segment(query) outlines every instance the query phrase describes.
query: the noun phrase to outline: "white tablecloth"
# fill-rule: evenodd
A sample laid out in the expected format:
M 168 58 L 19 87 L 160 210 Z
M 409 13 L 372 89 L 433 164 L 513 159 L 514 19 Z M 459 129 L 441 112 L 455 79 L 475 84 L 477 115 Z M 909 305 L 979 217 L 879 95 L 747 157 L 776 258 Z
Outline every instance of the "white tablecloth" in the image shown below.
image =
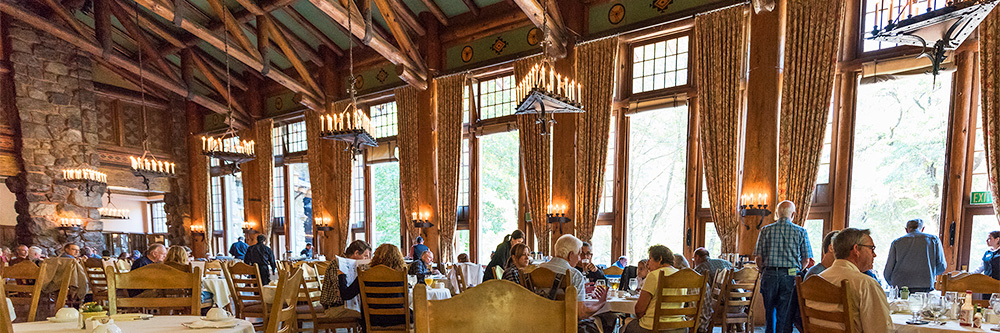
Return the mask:
M 614 312 L 630 314 L 634 315 L 635 311 L 634 311 L 637 300 L 633 300 L 620 298 L 610 298 L 610 296 L 604 306 L 596 313 Z M 597 300 L 588 299 L 584 302 L 589 305 L 597 302 Z
M 200 319 L 196 316 L 156 316 L 149 320 L 123 321 L 115 321 L 116 325 L 120 327 L 123 332 L 163 333 L 185 331 L 194 331 L 182 326 L 182 323 L 193 322 Z M 19 333 L 38 332 L 90 332 L 79 329 L 78 322 L 74 321 L 69 323 L 53 323 L 45 321 L 37 321 L 35 322 L 13 324 L 14 331 Z M 237 327 L 222 329 L 201 329 L 195 331 L 199 333 L 254 333 L 253 325 L 243 319 L 236 319 L 238 323 Z
M 419 284 L 415 287 L 420 287 L 427 288 L 427 300 L 442 300 L 451 298 L 451 291 L 446 288 L 428 288 L 423 284 Z M 414 299 L 413 288 L 409 288 L 409 299 L 411 308 L 412 308 Z
M 211 275 L 205 275 L 202 280 L 202 286 L 205 290 L 213 293 L 213 299 L 216 305 L 221 308 L 230 304 L 231 300 L 231 295 L 227 280 L 223 278 L 218 278 Z
M 905 323 L 913 316 L 906 314 L 893 314 L 891 316 L 895 327 L 895 332 L 900 333 L 932 333 L 955 332 L 991 332 L 990 328 L 997 327 L 993 324 L 983 324 L 983 328 L 975 328 L 963 326 L 960 326 L 957 321 L 945 321 L 945 325 L 935 325 L 931 323 L 923 325 L 910 325 Z
M 476 286 L 482 283 L 484 269 L 482 265 L 471 263 L 456 263 L 453 269 L 448 272 L 448 278 L 453 294 L 459 294 L 456 270 L 461 270 L 466 281 L 466 288 Z

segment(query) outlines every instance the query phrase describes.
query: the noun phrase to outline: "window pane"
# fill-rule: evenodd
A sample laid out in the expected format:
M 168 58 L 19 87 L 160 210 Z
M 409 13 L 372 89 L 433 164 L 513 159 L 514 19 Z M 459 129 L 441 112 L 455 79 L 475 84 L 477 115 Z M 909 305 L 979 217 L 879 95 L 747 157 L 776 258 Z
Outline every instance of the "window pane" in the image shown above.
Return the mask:
M 688 37 L 687 36 L 635 47 L 633 49 L 634 54 L 633 70 L 632 74 L 633 82 L 632 92 L 637 93 L 673 87 L 686 84 L 687 80 L 688 57 L 687 50 Z
M 985 153 L 982 123 L 982 111 L 981 106 L 977 111 L 975 117 L 975 122 L 976 126 L 975 133 L 975 139 L 972 170 L 972 185 L 969 192 L 990 192 L 990 186 Z
M 614 212 L 614 196 L 615 172 L 616 130 L 615 121 L 616 119 L 613 115 L 610 119 L 610 126 L 606 161 L 605 166 L 605 171 L 603 181 L 603 192 L 599 212 Z
M 457 254 L 469 254 L 470 250 L 470 230 L 457 230 L 455 236 L 455 247 Z M 470 260 L 476 259 L 470 256 Z
M 630 125 L 628 154 L 629 160 L 627 234 L 627 252 L 631 258 L 645 258 L 649 246 L 657 244 L 665 245 L 674 251 L 681 251 L 684 232 L 678 232 L 684 229 L 685 197 L 688 113 L 686 105 L 633 114 L 629 119 Z
M 484 136 L 479 139 L 480 146 L 479 167 L 480 180 L 479 185 L 479 213 L 478 220 L 480 227 L 478 254 L 478 263 L 488 263 L 491 257 L 491 253 L 504 237 L 517 229 L 518 195 L 518 185 L 519 151 L 518 132 L 506 132 Z
M 513 93 L 515 87 L 514 82 L 513 75 L 509 75 L 491 80 L 480 82 L 479 88 L 481 108 L 480 119 L 489 119 L 513 114 L 516 108 L 516 102 L 514 98 Z
M 897 44 L 893 43 L 870 40 L 872 30 L 877 26 L 881 29 L 891 22 L 897 24 L 900 20 L 925 13 L 931 10 L 943 8 L 952 3 L 952 1 L 938 0 L 921 0 L 913 1 L 891 0 L 868 0 L 862 3 L 868 4 L 865 9 L 864 22 L 862 28 L 864 43 L 864 52 L 890 48 L 897 46 Z M 906 5 L 912 2 L 911 6 Z M 878 19 L 876 23 L 876 15 Z
M 462 146 L 460 173 L 458 191 L 458 202 L 457 207 L 469 206 L 469 203 L 471 199 L 470 188 L 471 186 L 470 181 L 470 143 L 468 139 L 463 139 L 461 144 Z
M 152 232 L 155 233 L 166 233 L 167 231 L 166 219 L 165 210 L 165 203 L 162 201 L 158 202 L 154 202 L 149 204 L 151 220 Z
M 709 252 L 710 256 L 714 258 L 718 258 L 721 253 L 721 239 L 714 225 L 714 222 L 707 222 L 705 225 L 705 247 Z
M 275 167 L 273 170 L 273 184 L 272 215 L 275 219 L 279 218 L 283 220 L 285 216 L 285 186 L 284 167 Z
M 212 231 L 219 231 L 223 230 L 224 215 L 222 197 L 222 177 L 212 177 L 211 182 L 211 201 L 212 199 L 211 214 L 212 219 L 210 227 Z
M 376 139 L 379 138 L 396 136 L 398 132 L 397 129 L 397 110 L 395 101 L 393 101 L 373 106 L 370 108 L 371 120 L 374 131 L 373 135 Z
M 819 262 L 823 252 L 822 249 L 822 240 L 825 235 L 823 232 L 824 220 L 820 219 L 807 219 L 804 223 L 803 227 L 806 229 L 813 256 L 817 263 Z
M 820 163 L 817 172 L 816 184 L 828 184 L 830 180 L 830 161 L 832 150 L 833 113 L 833 108 L 831 107 L 830 115 L 828 116 L 828 120 L 826 125 L 824 141 L 821 153 Z
M 595 227 L 593 236 L 591 240 L 591 249 L 594 254 L 593 259 L 593 263 L 596 265 L 602 265 L 609 266 L 619 258 L 611 258 L 612 238 L 612 225 L 599 225 Z M 629 258 L 629 263 L 634 265 L 632 258 Z
M 398 162 L 376 164 L 372 165 L 372 211 L 374 220 L 373 241 L 375 246 L 387 243 L 399 246 L 401 242 L 400 209 L 399 168 Z
M 365 182 L 364 175 L 365 161 L 363 156 L 358 156 L 353 162 L 352 179 L 351 214 L 350 223 L 352 228 L 364 228 L 365 224 Z
M 304 249 L 306 243 L 313 243 L 313 229 L 312 194 L 307 163 L 294 163 L 289 165 L 290 175 L 288 184 L 291 197 L 289 201 L 291 215 L 287 220 L 289 228 L 290 248 L 292 252 L 292 257 L 298 256 L 299 251 Z
M 968 265 L 968 270 L 975 270 L 981 266 L 983 262 L 982 260 L 983 256 L 989 248 L 986 243 L 986 239 L 991 231 L 999 230 L 996 216 L 992 215 L 974 215 L 972 221 L 972 227 L 970 251 L 968 255 L 970 259 Z
M 933 76 L 927 75 L 903 76 L 896 80 L 862 85 L 858 87 L 854 147 L 849 226 L 872 229 L 872 236 L 878 249 L 874 270 L 882 271 L 891 242 L 902 234 L 905 221 L 914 218 L 927 220 L 925 233 L 938 234 L 941 209 L 941 194 L 947 133 L 951 74 L 943 71 L 937 78 L 937 85 L 932 85 Z

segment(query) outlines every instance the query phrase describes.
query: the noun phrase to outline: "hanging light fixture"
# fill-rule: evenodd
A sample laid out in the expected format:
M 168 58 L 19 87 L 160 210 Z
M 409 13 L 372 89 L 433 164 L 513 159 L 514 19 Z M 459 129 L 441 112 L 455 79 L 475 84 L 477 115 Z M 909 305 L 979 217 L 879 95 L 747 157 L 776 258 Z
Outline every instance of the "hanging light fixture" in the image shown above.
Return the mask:
M 129 219 L 130 210 L 126 209 L 119 209 L 112 201 L 110 188 L 107 192 L 107 206 L 102 207 L 97 209 L 103 219 L 118 220 Z
M 70 168 L 62 168 L 62 176 L 65 183 L 72 185 L 82 185 L 87 197 L 98 187 L 107 184 L 107 175 L 94 169 L 89 166 L 84 167 Z M 80 92 L 78 91 L 77 95 L 78 107 L 81 113 L 81 140 L 86 144 L 86 135 L 84 133 L 86 129 L 85 122 L 86 118 L 83 114 L 82 99 Z M 82 90 L 82 80 L 80 76 L 78 67 L 76 78 L 79 90 Z M 81 146 L 82 161 L 88 159 Z M 74 49 L 74 60 L 77 61 L 78 55 L 77 49 Z
M 144 66 L 141 48 L 138 52 L 140 89 L 142 106 L 141 104 L 143 131 L 143 143 L 142 141 L 143 153 L 141 156 L 130 156 L 130 169 L 134 175 L 142 178 L 147 190 L 150 190 L 150 182 L 151 178 L 162 177 L 175 177 L 176 167 L 175 163 L 157 159 L 149 150 L 147 116 L 144 83 Z M 136 4 L 135 12 L 135 16 L 136 25 L 140 27 L 139 12 L 138 4 Z M 108 191 L 108 199 L 110 205 L 110 191 Z M 127 219 L 127 209 L 123 218 Z M 111 213 L 112 218 L 117 215 Z M 106 215 L 102 211 L 102 216 Z
M 329 110 L 330 114 L 319 116 L 320 124 L 320 137 L 326 139 L 344 141 L 352 144 L 349 148 L 355 156 L 361 154 L 366 147 L 378 147 L 377 141 L 373 136 L 374 128 L 368 115 L 358 108 L 355 85 L 357 78 L 354 74 L 353 51 L 353 39 L 349 38 L 349 68 L 350 72 L 348 92 L 350 96 L 350 102 L 344 110 Z M 352 15 L 348 15 L 348 32 L 352 27 Z
M 204 155 L 234 164 L 237 171 L 239 168 L 239 164 L 255 159 L 255 142 L 252 140 L 242 140 L 237 136 L 234 125 L 235 121 L 233 115 L 231 85 L 230 60 L 229 52 L 229 34 L 225 33 L 226 84 L 227 94 L 231 98 L 227 98 L 227 123 L 229 127 L 225 133 L 219 137 L 202 137 L 203 144 L 202 151 Z M 223 15 L 223 21 L 228 20 L 228 16 Z
M 548 16 L 546 2 L 542 0 L 543 18 L 541 44 L 543 51 L 542 61 L 531 68 L 516 86 L 516 93 L 521 99 L 515 113 L 519 115 L 530 114 L 537 114 L 537 123 L 543 125 L 541 135 L 547 135 L 549 125 L 556 122 L 546 114 L 561 113 L 580 113 L 585 112 L 579 101 L 583 89 L 579 83 L 560 73 L 555 69 L 554 60 L 548 53 L 549 46 L 547 20 Z

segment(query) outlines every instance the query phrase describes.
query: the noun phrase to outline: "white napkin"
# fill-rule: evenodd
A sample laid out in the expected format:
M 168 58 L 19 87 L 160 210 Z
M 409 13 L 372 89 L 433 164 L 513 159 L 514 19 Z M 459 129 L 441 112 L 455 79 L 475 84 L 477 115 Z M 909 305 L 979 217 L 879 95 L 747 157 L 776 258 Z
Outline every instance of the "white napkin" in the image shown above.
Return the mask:
M 217 321 L 213 321 L 199 320 L 194 322 L 188 323 L 183 323 L 184 326 L 192 329 L 215 328 L 225 328 L 234 327 L 236 324 L 235 319 L 229 319 L 231 320 Z
M 10 299 L 5 297 L 6 301 L 8 305 L 9 312 L 11 321 L 14 321 L 16 318 L 15 310 L 11 300 Z

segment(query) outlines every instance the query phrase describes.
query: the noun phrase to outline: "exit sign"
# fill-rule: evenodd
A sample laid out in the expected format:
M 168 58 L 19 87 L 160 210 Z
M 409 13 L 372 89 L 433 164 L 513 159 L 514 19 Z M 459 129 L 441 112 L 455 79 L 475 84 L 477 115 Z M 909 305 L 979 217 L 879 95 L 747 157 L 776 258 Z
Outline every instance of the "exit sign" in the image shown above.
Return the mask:
M 971 192 L 971 204 L 988 204 L 992 203 L 992 197 L 990 192 L 986 191 L 980 192 Z

